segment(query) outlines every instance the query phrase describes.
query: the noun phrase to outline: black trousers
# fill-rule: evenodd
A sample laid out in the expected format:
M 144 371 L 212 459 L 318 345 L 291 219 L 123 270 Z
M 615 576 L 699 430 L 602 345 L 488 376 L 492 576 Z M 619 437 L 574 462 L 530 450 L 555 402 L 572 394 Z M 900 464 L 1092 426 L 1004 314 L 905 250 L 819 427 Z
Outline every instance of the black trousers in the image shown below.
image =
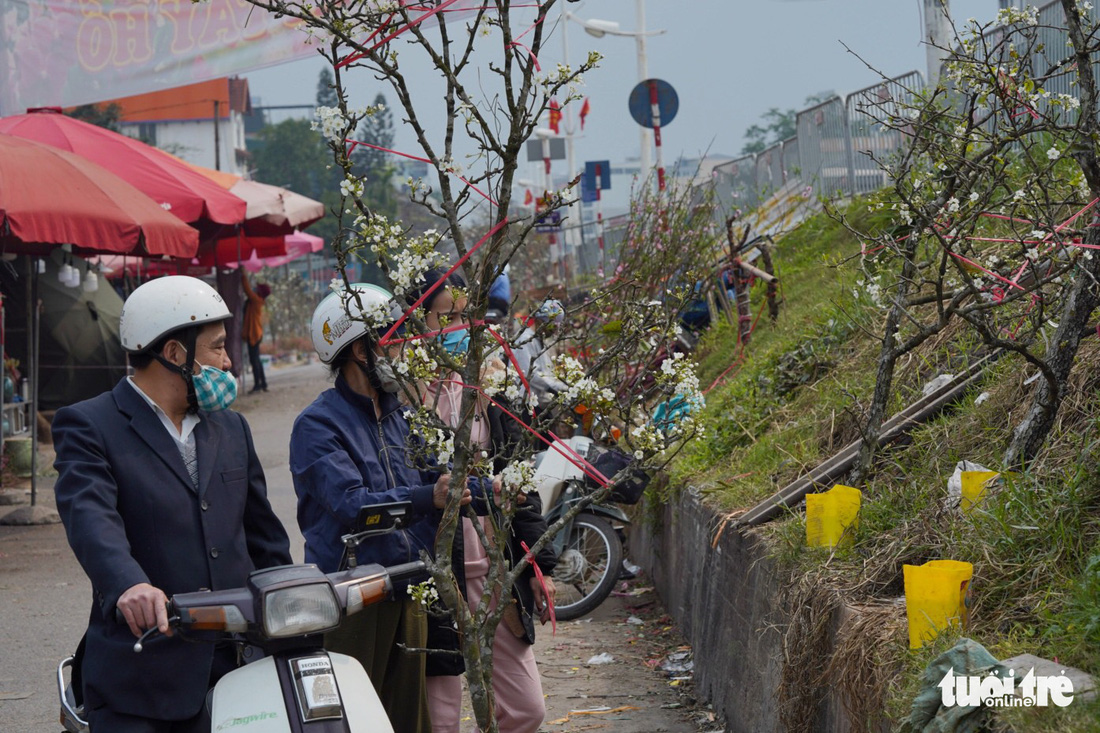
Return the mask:
M 210 733 L 211 727 L 210 715 L 205 704 L 199 714 L 189 719 L 180 721 L 165 721 L 124 714 L 116 711 L 96 700 L 87 700 L 86 705 L 86 717 L 91 733 Z M 235 647 L 218 645 L 215 650 L 215 655 L 210 678 L 211 687 L 226 674 L 237 667 L 237 653 Z
M 248 343 L 248 352 L 251 369 L 253 373 L 253 389 L 261 388 L 265 389 L 267 385 L 260 353 L 260 345 L 258 341 L 255 345 Z

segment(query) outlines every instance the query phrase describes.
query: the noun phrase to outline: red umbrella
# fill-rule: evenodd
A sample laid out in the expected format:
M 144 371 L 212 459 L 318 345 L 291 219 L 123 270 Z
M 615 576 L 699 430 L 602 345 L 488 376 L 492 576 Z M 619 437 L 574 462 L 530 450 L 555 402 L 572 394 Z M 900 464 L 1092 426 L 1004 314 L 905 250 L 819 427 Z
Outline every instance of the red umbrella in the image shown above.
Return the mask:
M 286 255 L 261 258 L 254 253 L 250 259 L 242 263 L 250 272 L 258 272 L 264 267 L 279 267 L 306 255 L 322 251 L 324 247 L 324 240 L 320 237 L 300 232 L 285 236 L 285 243 Z M 231 263 L 228 267 L 235 267 Z
M 325 214 L 324 204 L 289 190 L 255 181 L 241 180 L 228 190 L 248 202 L 248 220 L 245 225 L 246 234 L 261 236 L 288 235 L 299 229 L 303 229 L 322 218 Z
M 245 201 L 247 205 L 244 230 L 247 235 L 267 237 L 289 235 L 314 223 L 325 215 L 325 204 L 289 190 L 257 181 L 245 180 L 238 176 L 200 166 L 175 158 L 193 170 L 203 175 Z
M 90 161 L 66 151 L 0 133 L 0 251 L 44 255 L 57 245 L 68 244 L 89 252 L 130 252 L 139 250 L 149 254 L 191 257 L 198 249 L 198 231 L 167 212 L 153 200 L 119 177 Z
M 240 236 L 214 240 L 212 244 L 210 240 L 202 242 L 197 258 L 201 264 L 211 267 L 225 267 L 231 264 L 235 265 L 240 260 L 246 260 L 255 254 L 259 258 L 282 256 L 286 254 L 285 236 L 261 237 Z
M 137 140 L 63 115 L 57 109 L 46 108 L 0 119 L 0 132 L 32 140 L 73 152 L 103 166 L 128 182 L 184 221 L 204 225 L 235 225 L 245 220 L 246 202 L 167 154 Z
M 212 248 L 207 241 L 203 243 L 195 261 L 205 266 L 236 267 L 238 259 L 260 265 L 277 266 L 301 257 L 308 253 L 322 251 L 325 241 L 320 237 L 300 232 L 295 232 L 284 236 L 271 237 L 263 236 L 244 236 L 240 238 L 227 238 L 216 240 Z
M 266 267 L 278 267 L 312 253 L 324 250 L 324 241 L 321 237 L 301 232 L 295 232 L 284 237 L 244 237 L 241 241 L 242 248 L 241 255 L 244 267 L 251 272 L 257 272 Z M 187 260 L 169 260 L 109 255 L 94 257 L 93 261 L 107 268 L 109 278 L 120 277 L 125 274 L 153 277 L 165 274 L 186 274 L 200 277 L 208 275 L 211 267 L 215 266 L 214 249 L 201 251 L 197 257 Z M 219 258 L 216 266 L 233 269 L 237 267 L 237 239 L 217 240 Z

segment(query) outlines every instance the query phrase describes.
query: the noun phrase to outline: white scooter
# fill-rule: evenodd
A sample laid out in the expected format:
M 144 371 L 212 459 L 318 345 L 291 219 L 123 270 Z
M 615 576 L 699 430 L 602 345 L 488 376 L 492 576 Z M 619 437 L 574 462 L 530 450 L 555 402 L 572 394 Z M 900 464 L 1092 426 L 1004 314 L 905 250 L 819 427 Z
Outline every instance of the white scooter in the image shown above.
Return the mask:
M 230 640 L 259 649 L 264 656 L 223 676 L 207 698 L 212 732 L 246 727 L 250 733 L 390 733 L 393 729 L 372 684 L 360 663 L 352 657 L 323 650 L 323 632 L 335 630 L 343 619 L 391 596 L 394 582 L 424 573 L 424 563 L 417 562 L 386 568 L 379 565 L 354 566 L 355 548 L 366 538 L 405 527 L 411 506 L 407 501 L 363 507 L 357 520 L 364 531 L 344 537 L 350 569 L 325 575 L 314 565 L 292 565 L 256 571 L 249 576 L 246 588 L 178 594 L 169 599 L 169 626 L 182 637 L 207 642 Z M 69 733 L 90 733 L 65 674 L 73 664 L 72 656 L 60 663 L 57 674 L 62 724 Z M 134 644 L 134 652 L 141 653 L 144 641 L 158 632 L 153 627 Z
M 553 546 L 558 556 L 554 577 L 557 588 L 555 611 L 558 619 L 567 620 L 579 618 L 593 611 L 609 596 L 623 569 L 623 542 L 620 531 L 630 524 L 629 516 L 612 503 L 593 503 L 573 518 L 554 539 Z M 543 512 L 549 524 L 553 524 L 586 495 L 596 490 L 598 485 L 574 462 L 579 455 L 609 479 L 629 463 L 629 458 L 616 449 L 605 449 L 579 431 L 572 438 L 554 441 L 553 446 L 535 456 L 536 464 L 534 481 L 543 504 Z M 632 505 L 640 499 L 649 478 L 636 475 L 612 492 L 607 501 Z

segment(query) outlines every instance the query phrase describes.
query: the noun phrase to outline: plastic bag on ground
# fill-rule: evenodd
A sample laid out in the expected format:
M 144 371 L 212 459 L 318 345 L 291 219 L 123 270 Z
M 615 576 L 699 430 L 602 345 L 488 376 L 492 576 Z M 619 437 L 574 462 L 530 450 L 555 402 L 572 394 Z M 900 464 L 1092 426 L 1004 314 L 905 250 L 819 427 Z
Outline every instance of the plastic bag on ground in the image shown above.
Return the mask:
M 950 506 L 959 506 L 962 496 L 962 472 L 988 472 L 989 469 L 977 463 L 964 460 L 958 462 L 952 474 L 947 483 L 947 487 Z
M 922 391 L 922 396 L 927 397 L 949 383 L 955 378 L 955 374 L 941 374 L 925 384 Z
M 605 652 L 594 656 L 589 659 L 585 664 L 592 665 L 596 665 L 609 664 L 615 661 L 614 657 L 609 653 Z

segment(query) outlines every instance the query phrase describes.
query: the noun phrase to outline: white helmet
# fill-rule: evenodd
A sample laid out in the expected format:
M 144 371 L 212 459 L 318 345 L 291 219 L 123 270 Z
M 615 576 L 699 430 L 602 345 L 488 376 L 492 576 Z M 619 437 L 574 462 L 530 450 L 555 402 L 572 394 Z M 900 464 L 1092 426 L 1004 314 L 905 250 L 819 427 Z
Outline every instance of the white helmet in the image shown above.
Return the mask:
M 148 282 L 135 289 L 124 303 L 121 315 L 120 328 L 121 345 L 127 352 L 138 353 L 147 349 L 165 335 L 182 328 L 225 320 L 232 316 L 223 299 L 215 289 L 200 279 L 187 276 L 166 276 Z
M 374 328 L 385 328 L 399 320 L 403 311 L 388 291 L 376 285 L 365 283 L 353 283 L 349 289 L 328 294 L 316 308 L 311 321 L 311 336 L 314 347 L 323 363 L 331 364 L 344 347 L 360 338 Z

